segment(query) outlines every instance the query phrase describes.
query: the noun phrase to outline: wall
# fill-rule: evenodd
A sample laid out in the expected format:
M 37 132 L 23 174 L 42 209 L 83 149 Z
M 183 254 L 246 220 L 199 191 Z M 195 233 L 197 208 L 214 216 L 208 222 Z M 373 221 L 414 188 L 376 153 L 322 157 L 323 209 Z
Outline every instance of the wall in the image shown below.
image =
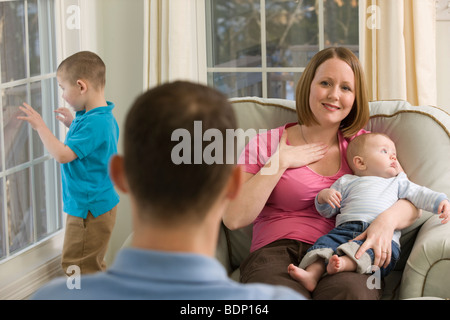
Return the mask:
M 437 101 L 438 107 L 439 107 L 450 113 L 450 21 L 437 21 L 436 36 L 437 41 L 436 45 L 437 55 Z
M 119 139 L 119 154 L 124 149 L 121 140 L 125 118 L 128 110 L 136 97 L 143 91 L 144 85 L 144 40 L 144 0 L 98 0 L 94 1 L 88 0 L 92 10 L 86 18 L 93 32 L 91 36 L 83 42 L 84 49 L 91 49 L 101 56 L 107 67 L 107 74 L 105 95 L 107 99 L 115 103 L 114 114 L 118 122 L 121 132 Z M 108 265 L 112 262 L 117 251 L 131 232 L 130 202 L 127 195 L 120 194 L 121 199 L 118 208 L 116 224 L 113 233 L 106 258 Z
M 143 91 L 144 85 L 143 81 L 144 77 L 144 0 L 135 0 L 131 1 L 121 0 L 97 0 L 102 3 L 103 23 L 103 30 L 102 34 L 103 46 L 101 52 L 105 58 L 105 62 L 108 67 L 106 96 L 116 103 L 115 115 L 123 134 L 123 126 L 128 109 L 139 94 Z M 122 245 L 131 232 L 131 216 L 129 198 L 121 193 L 121 200 L 118 208 L 116 226 L 110 244 L 110 252 L 116 252 Z M 108 263 L 113 260 L 115 254 L 107 254 Z M 124 149 L 119 139 L 119 154 Z

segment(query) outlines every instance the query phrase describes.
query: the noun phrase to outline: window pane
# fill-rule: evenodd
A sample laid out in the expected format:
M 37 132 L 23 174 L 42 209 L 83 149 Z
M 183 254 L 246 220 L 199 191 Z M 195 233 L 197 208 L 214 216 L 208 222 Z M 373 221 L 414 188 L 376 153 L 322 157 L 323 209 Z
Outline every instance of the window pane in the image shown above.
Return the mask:
M 358 7 L 358 0 L 335 0 L 333 1 L 324 1 L 324 20 L 325 42 L 325 46 L 334 46 L 343 45 L 350 48 L 352 50 L 357 53 L 359 40 L 358 19 L 359 12 Z
M 40 54 L 39 31 L 39 22 L 38 11 L 37 0 L 28 0 L 28 26 L 29 38 L 30 72 L 31 76 L 39 75 L 41 73 L 40 66 L 41 65 L 40 60 Z
M 4 234 L 4 204 L 3 185 L 3 180 L 4 179 L 0 178 L 0 259 L 5 256 L 6 252 L 6 246 Z
M 1 72 L 1 78 L 3 83 L 25 78 L 26 76 L 25 29 L 24 0 L 20 1 L 14 1 L 0 2 L 0 20 L 2 23 L 0 26 L 0 40 Z
M 61 228 L 61 222 L 56 200 L 52 195 L 56 194 L 57 186 L 52 182 L 56 180 L 54 178 L 54 173 L 56 169 L 56 163 L 52 158 L 34 167 L 34 185 L 33 189 L 35 194 L 35 209 L 37 241 L 56 231 Z
M 58 102 L 58 86 L 54 72 L 57 66 L 55 16 L 54 0 L 0 0 L 0 95 L 0 214 L 0 259 L 6 259 L 13 254 L 50 235 L 62 227 L 62 211 L 59 169 L 54 159 L 50 159 L 37 133 L 26 121 L 18 120 L 17 116 L 22 114 L 19 108 L 23 102 L 28 102 L 41 116 L 51 131 L 59 138 L 54 111 Z
M 31 98 L 30 105 L 40 114 L 50 130 L 54 131 L 54 119 L 55 115 L 53 111 L 56 109 L 57 103 L 57 82 L 55 78 L 53 78 L 31 83 L 30 87 L 31 91 Z M 41 140 L 38 134 L 35 130 L 32 130 L 33 148 L 33 158 L 36 159 L 48 153 L 45 149 Z
M 256 0 L 243 1 L 239 0 L 211 0 L 209 14 L 211 18 L 211 30 L 210 39 L 211 49 L 209 53 L 208 67 L 256 67 L 261 66 L 261 56 L 260 1 Z
M 22 85 L 3 90 L 2 93 L 3 97 L 2 101 L 3 105 L 3 113 L 4 137 L 6 168 L 8 169 L 18 165 L 30 161 L 29 148 L 29 127 L 27 122 L 17 119 L 17 116 L 22 113 L 18 107 L 25 101 L 27 101 L 26 85 Z
M 229 97 L 261 96 L 262 96 L 262 74 L 256 72 L 254 73 L 211 73 L 207 76 L 209 77 L 208 83 L 212 83 L 214 87 Z
M 56 59 L 55 31 L 54 12 L 54 0 L 28 0 L 28 15 L 30 62 L 30 71 L 32 76 L 35 75 L 50 73 L 55 72 L 57 64 Z
M 45 170 L 44 163 L 34 166 L 34 179 L 35 183 L 34 188 L 36 203 L 35 205 L 36 223 L 38 239 L 49 233 L 47 231 L 48 227 L 46 201 L 45 202 L 46 197 L 45 176 Z
M 298 81 L 302 73 L 284 72 L 274 72 L 272 73 L 268 73 L 268 98 L 278 98 L 282 99 L 295 100 L 295 89 Z
M 30 192 L 30 170 L 26 169 L 11 175 L 6 178 L 7 194 L 7 208 L 8 222 L 9 240 L 10 252 L 12 253 L 25 247 L 31 243 L 33 238 L 32 236 L 33 226 L 32 212 Z
M 293 91 L 299 75 L 315 54 L 324 47 L 335 46 L 347 46 L 357 55 L 359 54 L 358 43 L 359 39 L 358 32 L 358 0 L 297 0 L 293 1 L 281 0 L 211 0 L 206 2 L 207 56 L 208 82 L 231 97 L 247 95 L 255 95 L 267 98 L 273 97 L 294 99 Z M 253 77 L 257 74 L 261 76 L 256 87 Z
M 31 95 L 31 99 L 30 103 L 33 108 L 37 112 L 42 116 L 42 100 L 41 83 L 39 80 L 38 82 L 34 82 L 30 84 Z M 37 158 L 44 155 L 44 148 L 41 140 L 38 133 L 34 130 L 32 130 L 33 148 L 33 153 L 32 157 Z M 45 122 L 45 118 L 43 117 L 43 118 Z
M 316 0 L 292 1 L 266 0 L 266 26 L 267 66 L 272 67 L 305 67 L 309 59 L 303 59 L 303 55 L 307 57 L 319 51 L 318 42 L 318 18 L 316 12 Z M 302 57 L 296 57 L 300 53 Z

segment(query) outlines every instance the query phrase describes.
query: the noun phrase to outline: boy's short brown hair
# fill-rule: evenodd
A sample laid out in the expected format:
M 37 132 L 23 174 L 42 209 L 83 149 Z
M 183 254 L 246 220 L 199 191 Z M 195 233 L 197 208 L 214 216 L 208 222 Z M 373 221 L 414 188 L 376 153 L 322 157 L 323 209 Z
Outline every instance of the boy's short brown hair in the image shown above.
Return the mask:
M 67 80 L 73 84 L 75 84 L 80 79 L 89 81 L 97 90 L 105 87 L 106 79 L 106 67 L 102 59 L 95 53 L 88 51 L 81 51 L 70 56 L 63 60 L 58 67 L 57 72 L 62 72 Z
M 189 131 L 191 139 L 190 144 L 193 155 L 195 145 L 202 144 L 201 150 L 202 154 L 209 142 L 195 141 L 194 130 L 194 121 L 201 121 L 202 127 L 202 134 L 209 129 L 218 129 L 225 138 L 227 129 L 236 129 L 236 120 L 234 112 L 227 98 L 221 93 L 209 87 L 184 81 L 178 81 L 171 83 L 166 83 L 150 90 L 138 97 L 132 106 L 126 118 L 124 134 L 124 167 L 130 190 L 139 207 L 157 221 L 173 223 L 190 220 L 197 221 L 203 217 L 223 189 L 231 174 L 234 164 L 221 163 L 175 164 L 172 158 L 172 151 L 179 141 L 172 141 L 174 130 L 183 129 Z M 226 148 L 224 143 L 223 156 Z M 140 217 L 145 221 L 147 217 Z
M 361 65 L 358 59 L 352 51 L 344 47 L 330 47 L 318 52 L 310 61 L 302 74 L 296 89 L 296 106 L 299 124 L 303 124 L 307 126 L 317 124 L 317 122 L 310 108 L 309 101 L 311 84 L 315 76 L 316 71 L 319 66 L 330 58 L 338 58 L 348 64 L 351 68 L 355 77 L 355 100 L 352 109 L 347 117 L 342 120 L 340 129 L 345 137 L 350 137 L 357 133 L 361 129 L 362 129 L 369 119 L 369 105 L 364 73 Z

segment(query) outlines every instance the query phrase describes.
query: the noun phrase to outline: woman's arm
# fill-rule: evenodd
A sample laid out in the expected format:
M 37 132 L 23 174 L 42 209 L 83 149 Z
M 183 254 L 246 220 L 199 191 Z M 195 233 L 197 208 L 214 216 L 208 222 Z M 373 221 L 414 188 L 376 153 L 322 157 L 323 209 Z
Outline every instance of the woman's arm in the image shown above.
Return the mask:
M 239 195 L 232 201 L 230 203 L 223 217 L 224 224 L 231 230 L 233 230 L 247 226 L 253 222 L 262 210 L 270 195 L 284 172 L 284 170 L 279 170 L 277 174 L 271 175 L 262 175 L 261 171 L 254 175 L 250 173 L 244 173 L 243 178 L 243 184 Z M 270 163 L 265 164 L 270 167 Z
M 370 225 L 367 230 L 353 240 L 365 240 L 355 255 L 358 260 L 365 251 L 372 247 L 375 255 L 374 265 L 386 267 L 389 263 L 391 258 L 391 244 L 394 231 L 397 230 L 403 229 L 413 224 L 421 215 L 421 210 L 417 209 L 412 203 L 406 200 L 400 199 L 388 209 L 379 215 Z
M 230 204 L 223 217 L 223 222 L 228 228 L 232 230 L 244 227 L 252 223 L 262 210 L 273 190 L 286 169 L 304 166 L 321 159 L 325 154 L 327 150 L 326 145 L 320 144 L 312 144 L 297 146 L 286 145 L 287 135 L 286 130 L 282 134 L 278 149 L 265 165 L 261 169 L 257 174 L 245 173 L 243 179 L 243 184 L 240 193 Z

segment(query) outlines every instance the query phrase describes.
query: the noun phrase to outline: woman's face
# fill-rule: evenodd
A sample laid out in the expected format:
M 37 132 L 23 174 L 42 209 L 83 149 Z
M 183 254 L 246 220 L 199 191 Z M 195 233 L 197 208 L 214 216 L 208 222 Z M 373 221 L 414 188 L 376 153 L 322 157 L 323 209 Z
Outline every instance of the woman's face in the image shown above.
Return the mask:
M 311 84 L 309 101 L 311 110 L 320 125 L 332 125 L 339 124 L 351 111 L 355 98 L 355 79 L 354 74 L 350 66 L 345 62 L 337 58 L 331 58 L 322 63 L 317 69 L 315 75 Z

